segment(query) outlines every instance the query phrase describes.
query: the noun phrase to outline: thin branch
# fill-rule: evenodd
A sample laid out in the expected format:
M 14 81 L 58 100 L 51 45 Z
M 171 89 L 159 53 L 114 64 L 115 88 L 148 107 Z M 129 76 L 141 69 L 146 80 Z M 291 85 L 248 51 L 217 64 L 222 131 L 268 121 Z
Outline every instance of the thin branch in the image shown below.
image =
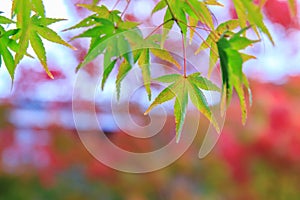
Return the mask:
M 153 34 L 157 31 L 164 25 L 169 22 L 173 20 L 174 19 L 169 19 L 165 21 L 155 28 L 145 39 L 147 39 Z
M 121 19 L 126 12 L 128 8 L 130 3 L 131 3 L 131 0 L 128 0 L 128 2 L 126 6 L 121 15 Z
M 112 9 L 113 11 L 115 9 L 118 4 L 119 4 L 120 0 L 117 0 Z
M 212 32 L 212 29 L 210 29 L 207 27 L 208 28 L 197 26 L 192 26 L 187 24 L 183 21 L 178 19 L 178 23 L 179 22 L 191 28 L 192 27 L 193 28 L 197 28 L 208 32 Z

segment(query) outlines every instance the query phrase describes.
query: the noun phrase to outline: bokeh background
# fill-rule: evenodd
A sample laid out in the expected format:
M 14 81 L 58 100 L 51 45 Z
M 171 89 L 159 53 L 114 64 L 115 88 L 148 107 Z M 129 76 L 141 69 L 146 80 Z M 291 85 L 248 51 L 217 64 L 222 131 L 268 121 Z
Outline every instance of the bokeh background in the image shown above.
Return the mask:
M 238 100 L 235 96 L 227 114 L 227 118 L 219 141 L 211 153 L 203 159 L 198 159 L 198 152 L 205 134 L 205 128 L 208 122 L 203 118 L 200 122 L 197 137 L 186 153 L 173 164 L 161 170 L 145 174 L 128 174 L 108 168 L 92 157 L 79 140 L 74 124 L 72 113 L 72 92 L 75 79 L 75 67 L 85 54 L 89 41 L 81 40 L 71 43 L 79 49 L 75 52 L 59 46 L 47 43 L 49 66 L 56 79 L 50 80 L 36 60 L 24 59 L 16 72 L 16 79 L 12 90 L 8 73 L 2 66 L 0 73 L 0 198 L 6 200 L 33 199 L 56 199 L 61 200 L 93 199 L 130 200 L 163 199 L 171 200 L 190 199 L 295 199 L 300 199 L 300 53 L 300 32 L 297 18 L 290 17 L 286 0 L 267 0 L 264 12 L 268 26 L 273 34 L 276 46 L 272 46 L 265 38 L 249 50 L 258 58 L 247 63 L 244 70 L 249 77 L 253 94 L 253 104 L 249 111 L 247 123 L 242 126 Z M 110 105 L 108 91 L 107 96 L 99 96 L 100 107 L 97 111 L 105 132 L 112 141 L 125 149 L 137 152 L 144 152 L 158 145 L 148 140 L 133 140 L 121 132 L 113 121 L 109 110 L 100 108 Z M 56 30 L 61 30 L 77 22 L 90 13 L 76 6 L 77 3 L 91 3 L 87 0 L 54 0 L 45 2 L 48 16 L 69 19 L 52 27 Z M 141 21 L 147 26 L 160 25 L 162 12 L 150 18 L 151 10 L 157 1 L 145 0 L 132 0 L 125 17 L 132 20 Z M 229 9 L 213 9 L 219 23 L 227 19 L 236 17 L 230 2 L 221 0 Z M 137 123 L 148 124 L 150 120 L 142 114 L 145 106 L 140 103 L 132 103 L 131 111 L 135 116 Z M 89 81 L 99 68 L 99 60 L 90 64 L 83 69 L 87 76 L 82 88 L 89 87 Z M 174 134 L 173 119 L 171 115 L 164 130 L 167 134 Z M 0 9 L 9 15 L 10 0 L 1 0 Z M 61 32 L 62 37 L 67 40 L 77 33 Z M 100 1 L 112 9 L 116 1 Z M 116 8 L 123 9 L 126 5 L 126 1 L 120 1 Z M 113 79 L 109 84 L 113 88 Z

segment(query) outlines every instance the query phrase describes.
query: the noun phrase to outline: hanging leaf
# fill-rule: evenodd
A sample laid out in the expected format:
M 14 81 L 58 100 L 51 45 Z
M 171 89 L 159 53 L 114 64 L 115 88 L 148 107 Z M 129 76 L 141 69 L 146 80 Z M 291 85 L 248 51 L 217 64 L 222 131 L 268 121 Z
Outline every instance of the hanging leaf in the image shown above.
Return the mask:
M 68 47 L 72 49 L 76 49 L 75 48 L 63 40 L 56 32 L 44 25 L 45 24 L 51 24 L 61 20 L 55 20 L 47 18 L 44 19 L 45 20 L 40 20 L 43 18 L 38 17 L 34 15 L 32 17 L 27 25 L 25 30 L 21 27 L 19 27 L 20 29 L 21 34 L 19 38 L 20 44 L 19 50 L 16 54 L 16 62 L 19 62 L 21 58 L 22 59 L 25 54 L 26 56 L 26 49 L 28 48 L 29 42 L 30 40 L 30 43 L 34 51 L 44 68 L 46 72 L 50 78 L 54 78 L 52 74 L 50 72 L 47 65 L 46 52 L 41 37 L 42 37 L 47 40 L 56 43 L 61 44 Z M 44 24 L 39 24 L 42 23 Z
M 256 42 L 241 36 L 243 30 L 233 35 L 230 39 L 228 39 L 221 37 L 217 43 L 218 50 L 220 58 L 220 62 L 222 75 L 223 88 L 222 86 L 222 101 L 221 108 L 222 114 L 231 101 L 233 88 L 234 88 L 239 98 L 241 107 L 242 115 L 242 121 L 245 125 L 247 115 L 247 111 L 244 91 L 243 88 L 244 84 L 246 84 L 247 89 L 250 90 L 248 82 L 242 71 L 242 66 L 245 61 L 245 54 L 241 54 L 238 50 L 244 49 L 246 47 Z
M 215 31 L 213 31 L 209 34 L 207 38 L 200 46 L 195 53 L 196 54 L 197 54 L 203 50 L 210 48 L 209 67 L 208 73 L 208 77 L 210 77 L 217 62 L 219 58 L 218 49 L 216 42 L 220 39 L 220 37 L 226 33 L 228 37 L 229 36 L 233 35 L 231 31 L 235 29 L 239 26 L 239 21 L 237 20 L 230 20 L 221 24 L 217 27 Z M 245 40 L 248 40 L 246 37 Z
M 17 20 L 16 25 L 19 31 L 14 37 L 14 41 L 10 41 L 9 47 L 14 51 L 16 51 L 15 58 L 15 66 L 22 60 L 25 55 L 30 56 L 27 52 L 30 43 L 33 49 L 44 68 L 49 77 L 53 79 L 53 77 L 48 68 L 47 64 L 46 53 L 41 37 L 52 42 L 64 45 L 70 48 L 76 49 L 66 42 L 54 31 L 47 26 L 52 24 L 64 20 L 60 19 L 46 18 L 45 13 L 45 9 L 42 0 L 13 0 L 12 7 L 12 16 L 16 16 Z M 18 43 L 14 42 L 17 41 Z
M 50 71 L 49 70 L 47 64 L 46 52 L 42 41 L 40 37 L 37 33 L 31 33 L 30 36 L 30 43 L 35 53 L 38 57 L 45 70 L 49 77 L 53 79 L 54 78 Z
M 10 75 L 12 80 L 14 80 L 15 64 L 13 57 L 11 53 L 8 49 L 8 48 L 7 44 L 9 40 L 9 38 L 5 38 L 2 34 L 2 37 L 0 37 L 0 59 L 1 61 L 1 56 L 4 61 L 4 63 Z M 0 30 L 1 32 L 4 31 L 3 27 L 0 26 Z

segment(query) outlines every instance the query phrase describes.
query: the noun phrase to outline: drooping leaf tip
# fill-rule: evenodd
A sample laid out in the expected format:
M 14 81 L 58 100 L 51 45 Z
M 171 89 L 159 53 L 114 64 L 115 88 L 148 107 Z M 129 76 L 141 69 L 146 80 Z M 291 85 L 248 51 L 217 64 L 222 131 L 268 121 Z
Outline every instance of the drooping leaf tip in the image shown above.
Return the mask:
M 52 74 L 48 74 L 48 75 L 53 81 L 54 77 Z
M 180 137 L 176 136 L 176 140 L 175 140 L 177 144 L 179 143 L 180 139 Z

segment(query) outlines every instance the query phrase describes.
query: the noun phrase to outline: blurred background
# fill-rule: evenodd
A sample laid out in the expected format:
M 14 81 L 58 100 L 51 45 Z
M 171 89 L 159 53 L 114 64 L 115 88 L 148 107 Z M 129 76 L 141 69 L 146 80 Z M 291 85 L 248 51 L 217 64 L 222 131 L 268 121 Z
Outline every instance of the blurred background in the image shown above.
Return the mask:
M 211 153 L 203 159 L 198 159 L 198 152 L 202 142 L 208 122 L 203 118 L 200 123 L 197 135 L 193 143 L 180 159 L 171 165 L 161 170 L 145 174 L 129 174 L 110 169 L 93 158 L 81 143 L 75 129 L 72 113 L 72 91 L 76 76 L 75 67 L 85 54 L 88 46 L 88 40 L 79 40 L 71 43 L 79 49 L 75 52 L 63 47 L 47 43 L 49 66 L 55 79 L 50 81 L 37 60 L 25 59 L 17 69 L 15 83 L 12 91 L 9 75 L 4 66 L 0 70 L 0 200 L 39 199 L 75 200 L 80 199 L 136 200 L 159 199 L 192 199 L 296 199 L 300 199 L 300 79 L 300 33 L 297 18 L 290 17 L 286 0 L 268 0 L 264 9 L 267 24 L 273 34 L 276 46 L 272 46 L 266 39 L 248 50 L 258 58 L 247 63 L 244 70 L 249 77 L 253 94 L 253 104 L 249 111 L 247 123 L 242 126 L 238 100 L 235 96 L 227 114 L 226 121 L 220 139 Z M 107 96 L 99 96 L 99 121 L 103 122 L 103 129 L 111 141 L 123 148 L 135 152 L 146 152 L 162 144 L 153 144 L 152 140 L 134 140 L 119 130 L 110 115 L 112 110 L 102 109 L 110 105 L 108 94 L 104 92 Z M 45 2 L 48 17 L 69 19 L 51 27 L 56 30 L 61 30 L 78 22 L 80 18 L 88 16 L 89 12 L 76 6 L 77 3 L 92 3 L 88 0 L 54 0 Z M 134 21 L 141 21 L 147 26 L 160 25 L 163 11 L 151 17 L 151 11 L 157 1 L 145 0 L 132 0 L 124 17 Z M 227 19 L 236 17 L 230 1 L 221 1 L 228 9 L 213 8 L 219 23 Z M 142 115 L 145 107 L 143 101 L 132 102 L 131 111 L 135 116 L 135 120 L 142 125 L 149 123 L 149 119 Z M 82 87 L 89 87 L 90 79 L 98 79 L 94 75 L 99 68 L 99 59 L 82 69 L 87 78 Z M 174 135 L 174 120 L 170 114 L 163 130 L 169 138 Z M 9 16 L 10 0 L 1 1 L 1 9 Z M 61 32 L 61 36 L 67 40 L 79 32 Z M 102 0 L 111 9 L 117 1 Z M 124 9 L 127 1 L 120 1 L 116 8 Z M 114 87 L 112 79 L 107 89 Z M 214 77 L 218 77 L 216 70 Z

